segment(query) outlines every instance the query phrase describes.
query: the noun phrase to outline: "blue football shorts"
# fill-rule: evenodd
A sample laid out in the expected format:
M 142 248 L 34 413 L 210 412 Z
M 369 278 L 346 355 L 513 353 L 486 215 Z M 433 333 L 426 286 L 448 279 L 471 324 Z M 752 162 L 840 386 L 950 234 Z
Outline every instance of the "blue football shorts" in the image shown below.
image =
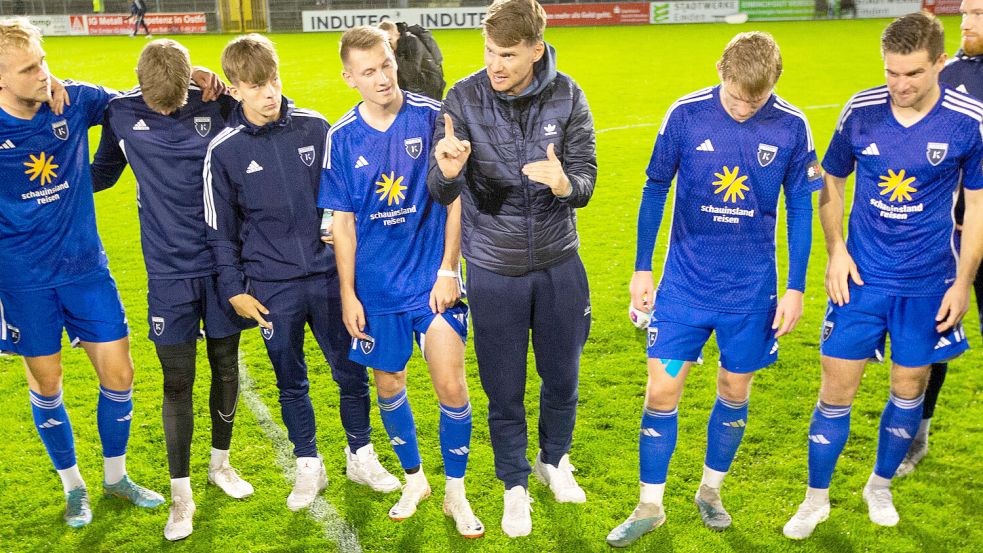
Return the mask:
M 970 348 L 961 323 L 944 333 L 937 333 L 935 317 L 943 296 L 911 297 L 896 296 L 862 286 L 850 284 L 850 302 L 841 307 L 829 302 L 822 328 L 820 348 L 822 355 L 846 360 L 883 359 L 887 335 L 891 340 L 891 358 L 894 363 L 907 367 L 919 367 L 954 358 Z
M 217 289 L 217 275 L 176 279 L 152 279 L 148 281 L 148 309 L 149 339 L 158 345 L 174 345 L 193 342 L 203 335 L 212 338 L 224 338 L 256 326 L 255 321 L 241 317 L 237 314 L 226 298 L 222 298 Z
M 425 335 L 437 315 L 427 305 L 405 312 L 380 315 L 367 315 L 364 333 L 372 338 L 368 340 L 352 339 L 349 357 L 351 361 L 385 372 L 399 372 L 404 370 L 412 354 L 414 338 L 420 348 L 421 352 L 425 352 Z M 468 306 L 460 300 L 456 305 L 446 310 L 442 316 L 466 343 L 468 333 Z
M 701 358 L 703 346 L 715 331 L 720 354 L 720 366 L 733 373 L 750 373 L 775 363 L 778 356 L 778 343 L 772 325 L 775 314 L 775 307 L 768 312 L 746 313 L 729 313 L 702 309 L 658 297 L 648 330 L 647 353 L 648 358 L 696 362 Z
M 55 287 L 29 291 L 0 291 L 0 350 L 28 357 L 51 355 L 60 352 L 63 329 L 67 332 L 73 346 L 83 342 L 102 343 L 115 341 L 128 336 L 128 326 L 122 303 L 114 280 L 108 270 L 100 270 L 78 281 Z

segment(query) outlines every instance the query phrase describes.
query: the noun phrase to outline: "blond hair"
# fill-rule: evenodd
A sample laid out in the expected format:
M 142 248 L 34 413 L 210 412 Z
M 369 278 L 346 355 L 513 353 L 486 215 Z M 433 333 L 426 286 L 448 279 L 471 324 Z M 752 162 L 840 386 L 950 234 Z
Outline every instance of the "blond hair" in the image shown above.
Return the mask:
M 547 20 L 545 9 L 535 0 L 497 0 L 488 8 L 483 25 L 483 35 L 492 40 L 497 46 L 505 48 L 513 47 L 520 43 L 534 45 L 543 41 Z
M 388 35 L 380 28 L 368 26 L 358 26 L 345 31 L 341 38 L 339 50 L 341 59 L 343 64 L 347 66 L 348 60 L 349 52 L 353 50 L 367 51 L 381 44 L 388 50 L 391 50 Z
M 269 83 L 278 73 L 278 56 L 272 42 L 267 38 L 261 35 L 253 33 L 235 38 L 227 44 L 221 55 L 221 65 L 226 76 L 234 86 L 240 83 L 260 84 Z
M 19 17 L 0 20 L 0 56 L 4 56 L 8 52 L 13 49 L 30 50 L 35 48 L 39 49 L 43 39 L 40 30 L 25 18 Z
M 145 46 L 137 63 L 137 74 L 143 98 L 148 107 L 162 113 L 170 113 L 187 104 L 188 88 L 192 72 L 191 60 L 187 48 L 172 39 L 156 39 Z
M 765 32 L 753 31 L 737 34 L 726 46 L 719 62 L 720 73 L 723 80 L 733 82 L 745 93 L 753 97 L 759 97 L 771 91 L 777 82 L 783 70 L 780 49 L 771 34 Z

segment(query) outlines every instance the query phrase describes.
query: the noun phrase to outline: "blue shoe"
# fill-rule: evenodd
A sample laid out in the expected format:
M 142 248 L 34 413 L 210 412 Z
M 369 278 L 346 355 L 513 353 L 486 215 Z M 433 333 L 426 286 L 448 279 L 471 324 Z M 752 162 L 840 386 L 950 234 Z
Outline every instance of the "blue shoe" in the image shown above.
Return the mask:
M 606 539 L 608 544 L 614 547 L 627 547 L 649 532 L 662 525 L 666 518 L 662 505 L 639 504 L 627 520 L 611 531 Z
M 112 496 L 128 500 L 138 507 L 153 508 L 165 503 L 164 497 L 158 493 L 138 485 L 131 480 L 127 474 L 120 481 L 111 485 L 103 483 L 104 494 L 108 497 Z
M 92 520 L 92 513 L 90 508 L 87 487 L 81 486 L 69 491 L 66 495 L 66 507 L 64 517 L 65 522 L 71 527 L 75 528 L 79 528 L 89 524 Z

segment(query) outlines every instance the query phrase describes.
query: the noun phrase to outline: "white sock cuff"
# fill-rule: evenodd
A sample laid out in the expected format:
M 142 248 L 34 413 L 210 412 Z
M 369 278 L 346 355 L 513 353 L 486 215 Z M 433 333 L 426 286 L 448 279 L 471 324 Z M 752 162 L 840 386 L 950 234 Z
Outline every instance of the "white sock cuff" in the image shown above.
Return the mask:
M 31 390 L 29 394 L 31 404 L 41 409 L 53 409 L 63 404 L 63 390 L 59 390 L 55 396 L 43 396 Z
M 901 409 L 912 410 L 920 407 L 924 401 L 925 396 L 924 392 L 920 395 L 911 399 L 904 399 L 897 396 L 892 392 L 889 397 L 890 402 L 898 408 Z

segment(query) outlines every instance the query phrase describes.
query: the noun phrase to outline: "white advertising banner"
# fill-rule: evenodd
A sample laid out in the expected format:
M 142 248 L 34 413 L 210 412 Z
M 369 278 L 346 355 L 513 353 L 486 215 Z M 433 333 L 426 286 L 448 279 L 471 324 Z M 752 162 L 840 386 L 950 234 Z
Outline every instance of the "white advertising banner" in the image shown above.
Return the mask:
M 918 12 L 922 10 L 922 2 L 918 0 L 859 0 L 855 1 L 856 11 L 857 18 L 895 18 L 910 13 Z
M 303 32 L 324 32 L 343 31 L 356 26 L 363 25 L 374 26 L 385 19 L 397 22 L 405 22 L 410 25 L 418 24 L 427 29 L 458 29 L 479 28 L 487 7 L 474 7 L 472 8 L 426 8 L 343 10 L 321 11 L 302 11 Z
M 85 34 L 84 28 L 79 32 L 72 32 L 71 19 L 69 15 L 31 15 L 26 18 L 41 31 L 42 35 L 47 36 L 66 36 L 72 34 Z
M 655 24 L 702 23 L 723 22 L 727 17 L 739 13 L 739 0 L 679 0 L 668 2 L 652 2 L 651 7 L 651 22 Z

